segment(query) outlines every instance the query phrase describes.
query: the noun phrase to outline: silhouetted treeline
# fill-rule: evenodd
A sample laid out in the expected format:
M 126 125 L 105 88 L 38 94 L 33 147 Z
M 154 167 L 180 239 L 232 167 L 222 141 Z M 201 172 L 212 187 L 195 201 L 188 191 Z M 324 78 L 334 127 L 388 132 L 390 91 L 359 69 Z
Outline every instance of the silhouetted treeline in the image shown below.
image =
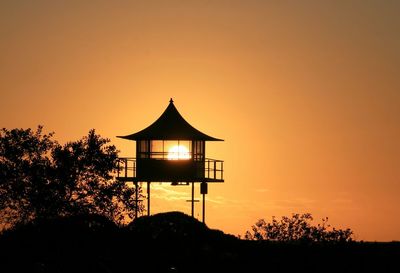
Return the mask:
M 400 256 L 400 243 L 373 243 L 345 242 L 333 244 L 327 243 L 316 243 L 312 244 L 280 242 L 242 240 L 217 230 L 212 230 L 192 217 L 178 212 L 170 212 L 136 219 L 129 225 L 125 227 L 118 226 L 103 216 L 93 215 L 85 215 L 36 221 L 30 224 L 18 226 L 4 233 L 0 238 L 0 272 L 125 272 L 287 272 L 398 272 L 398 260 Z
M 61 145 L 54 138 L 53 133 L 45 134 L 39 125 L 36 131 L 29 129 L 13 129 L 9 130 L 4 128 L 0 130 L 0 227 L 11 227 L 18 223 L 27 223 L 35 219 L 43 219 L 61 216 L 96 213 L 120 223 L 128 219 L 134 218 L 136 205 L 135 199 L 135 190 L 141 191 L 140 187 L 136 188 L 120 182 L 115 179 L 115 175 L 118 170 L 118 152 L 115 146 L 109 144 L 110 140 L 95 133 L 95 130 L 90 130 L 86 137 Z M 139 205 L 139 212 L 143 207 Z
M 328 224 L 328 217 L 323 218 L 321 223 L 316 225 L 312 223 L 313 219 L 312 215 L 308 213 L 303 214 L 293 213 L 291 217 L 283 216 L 279 221 L 273 216 L 271 222 L 267 222 L 263 219 L 258 220 L 252 227 L 251 230 L 246 232 L 245 238 L 249 240 L 264 240 L 282 242 L 320 243 L 341 243 L 353 241 L 353 232 L 350 228 L 344 229 L 338 229 Z

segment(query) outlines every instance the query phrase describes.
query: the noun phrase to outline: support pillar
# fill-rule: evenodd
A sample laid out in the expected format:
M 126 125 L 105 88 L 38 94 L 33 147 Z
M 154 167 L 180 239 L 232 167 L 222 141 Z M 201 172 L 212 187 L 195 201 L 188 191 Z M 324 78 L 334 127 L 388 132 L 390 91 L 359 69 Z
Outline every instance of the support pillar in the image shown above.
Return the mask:
M 185 201 L 187 202 L 191 202 L 191 215 L 194 219 L 195 218 L 194 209 L 195 202 L 199 202 L 199 200 L 195 200 L 194 193 L 194 182 L 192 182 L 191 197 L 191 199 Z
M 191 206 L 191 216 L 194 217 L 194 201 L 195 203 L 194 196 L 194 182 L 192 182 L 192 191 Z
M 138 182 L 134 182 L 135 188 L 135 207 L 136 205 L 135 210 L 135 219 L 139 218 L 138 217 L 138 208 L 139 210 L 138 203 L 139 203 L 138 196 Z
M 202 222 L 205 223 L 205 196 L 208 192 L 208 184 L 206 182 L 202 182 L 200 185 L 200 192 L 202 195 L 203 204 L 202 205 Z
M 147 208 L 148 216 L 150 216 L 150 182 L 147 182 Z
M 202 209 L 202 222 L 205 223 L 205 194 L 203 192 L 202 196 L 203 198 Z

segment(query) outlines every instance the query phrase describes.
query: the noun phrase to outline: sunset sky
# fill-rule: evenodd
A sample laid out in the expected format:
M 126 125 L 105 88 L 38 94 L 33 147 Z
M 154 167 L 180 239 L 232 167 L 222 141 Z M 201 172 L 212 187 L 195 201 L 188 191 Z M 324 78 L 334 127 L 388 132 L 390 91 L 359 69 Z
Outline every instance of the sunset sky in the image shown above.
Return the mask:
M 145 128 L 158 118 L 173 97 L 177 108 L 190 124 L 207 134 L 226 141 L 207 144 L 207 157 L 225 160 L 225 184 L 210 185 L 207 206 L 207 225 L 232 234 L 242 234 L 260 218 L 310 212 L 318 220 L 327 215 L 332 226 L 354 229 L 356 240 L 383 241 L 400 240 L 400 1 L 257 1 L 253 0 L 233 1 L 28 1 L 2 0 L 0 7 L 0 128 L 34 128 L 41 123 L 47 132 L 54 131 L 56 140 L 64 142 L 81 138 L 92 128 L 116 145 L 122 156 L 134 156 L 134 142 L 116 138 Z M 174 210 L 190 213 L 190 188 L 155 184 L 152 197 L 152 213 Z M 196 204 L 196 216 L 201 219 L 201 206 Z

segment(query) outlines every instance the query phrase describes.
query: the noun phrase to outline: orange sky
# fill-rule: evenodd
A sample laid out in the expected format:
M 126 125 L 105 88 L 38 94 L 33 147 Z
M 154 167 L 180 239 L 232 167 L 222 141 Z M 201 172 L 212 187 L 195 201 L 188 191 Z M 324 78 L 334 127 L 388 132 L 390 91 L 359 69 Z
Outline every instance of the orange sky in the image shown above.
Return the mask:
M 110 138 L 121 151 L 121 156 L 134 156 L 134 143 L 114 137 L 139 131 L 151 123 L 166 109 L 170 97 L 174 98 L 176 107 L 191 124 L 203 132 L 226 141 L 208 144 L 206 156 L 225 160 L 225 184 L 210 186 L 207 207 L 207 225 L 235 234 L 242 234 L 258 219 L 310 211 L 317 219 L 328 216 L 332 225 L 342 228 L 352 227 L 358 240 L 400 240 L 400 72 L 400 1 L 113 1 L 4 1 L 0 2 L 0 126 L 8 128 L 45 126 L 47 130 L 56 132 L 56 138 L 62 142 L 82 137 L 93 127 L 102 135 Z M 152 213 L 175 209 L 190 213 L 190 205 L 184 201 L 190 197 L 190 188 L 154 185 Z M 201 213 L 199 205 L 196 215 Z

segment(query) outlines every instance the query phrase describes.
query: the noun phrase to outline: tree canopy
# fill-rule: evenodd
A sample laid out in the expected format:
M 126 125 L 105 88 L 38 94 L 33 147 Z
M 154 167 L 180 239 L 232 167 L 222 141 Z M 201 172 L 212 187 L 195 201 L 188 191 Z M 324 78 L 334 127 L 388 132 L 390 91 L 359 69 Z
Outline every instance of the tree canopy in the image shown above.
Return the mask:
M 254 226 L 253 224 L 251 231 L 247 231 L 245 235 L 245 239 L 252 240 L 262 240 L 286 242 L 349 242 L 353 240 L 352 238 L 353 232 L 349 229 L 345 229 L 345 230 L 333 228 L 328 224 L 328 217 L 322 219 L 322 223 L 316 225 L 312 225 L 313 217 L 310 213 L 303 214 L 292 214 L 292 217 L 283 216 L 279 221 L 273 215 L 272 220 L 269 224 L 263 219 L 258 220 Z
M 97 135 L 94 129 L 90 130 L 88 135 L 79 140 L 60 145 L 53 137 L 54 133 L 44 134 L 42 126 L 38 126 L 37 130 L 27 129 L 14 129 L 10 130 L 3 128 L 0 132 L 0 224 L 9 227 L 21 222 L 27 222 L 35 219 L 84 214 L 100 214 L 119 223 L 123 222 L 127 217 L 133 219 L 136 206 L 135 197 L 135 188 L 119 182 L 114 178 L 117 168 L 118 152 L 115 146 L 109 144 L 110 140 Z

